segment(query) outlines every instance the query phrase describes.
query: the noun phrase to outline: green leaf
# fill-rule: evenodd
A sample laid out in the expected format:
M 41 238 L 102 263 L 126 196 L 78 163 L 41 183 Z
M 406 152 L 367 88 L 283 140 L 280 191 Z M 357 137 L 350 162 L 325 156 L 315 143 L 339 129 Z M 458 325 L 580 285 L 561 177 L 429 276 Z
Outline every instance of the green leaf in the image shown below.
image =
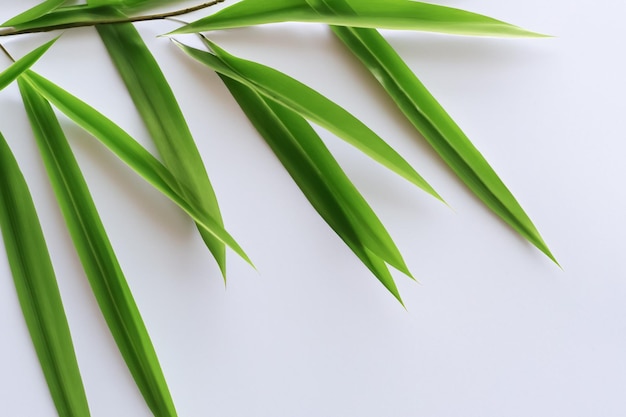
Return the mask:
M 387 92 L 407 118 L 455 173 L 491 210 L 556 263 L 557 262 L 532 222 L 515 198 L 481 154 L 458 126 L 383 37 L 375 30 L 334 26 L 332 31 L 360 60 Z
M 207 214 L 180 196 L 177 190 L 181 183 L 171 174 L 169 170 L 122 129 L 110 120 L 90 106 L 43 77 L 29 70 L 22 75 L 38 92 L 76 123 L 99 140 L 136 172 L 186 212 L 195 221 L 233 250 L 247 262 L 252 265 L 251 261 L 234 239 L 214 220 Z
M 58 121 L 49 103 L 26 81 L 18 78 L 18 82 L 24 103 L 42 158 L 69 231 L 94 294 L 110 330 L 127 365 L 154 416 L 172 417 L 176 416 L 175 408 L 153 346 L 131 292 L 96 209 L 85 180 Z
M 86 4 L 90 7 L 113 6 L 119 10 L 123 10 L 125 12 L 132 12 L 134 13 L 142 10 L 151 9 L 164 6 L 173 6 L 186 0 L 88 0 Z
M 409 0 L 353 0 L 348 3 L 356 13 L 344 13 L 340 11 L 317 11 L 304 0 L 243 0 L 213 14 L 175 30 L 171 34 L 191 33 L 290 21 L 299 22 L 324 23 L 333 25 L 435 32 L 462 35 L 513 37 L 540 37 L 544 36 L 486 16 L 454 8 Z
M 181 2 L 184 0 L 143 0 L 139 1 L 115 0 L 92 1 L 84 4 L 60 7 L 31 20 L 22 19 L 14 24 L 3 29 L 0 26 L 0 33 L 9 34 L 24 32 L 42 32 L 51 30 L 51 28 L 58 29 L 70 28 L 80 26 L 94 26 L 98 24 L 110 24 L 128 22 L 129 16 L 134 15 L 143 10 Z M 137 20 L 155 20 L 154 17 L 137 16 Z
M 1 73 L 0 74 L 0 90 L 2 90 L 10 84 L 25 71 L 37 62 L 56 41 L 59 38 L 56 38 L 38 47 L 20 59 L 16 61 L 8 68 Z
M 14 157 L 3 136 L 0 133 L 0 224 L 7 254 L 21 308 L 54 403 L 60 416 L 83 417 L 90 415 L 82 381 L 79 371 L 70 332 L 49 254 L 31 196 L 24 178 Z
M 117 7 L 125 5 L 128 1 L 126 0 L 88 0 L 87 5 L 91 7 L 110 6 L 115 6 Z
M 259 92 L 264 96 L 294 111 L 311 121 L 325 128 L 359 149 L 372 158 L 437 198 L 441 199 L 432 187 L 390 146 L 363 123 L 344 109 L 319 93 L 287 75 L 266 66 L 232 56 L 213 43 L 206 41 L 216 54 L 213 54 L 177 43 L 186 53 L 218 72 L 236 80 Z
M 162 6 L 173 6 L 179 3 L 185 2 L 182 0 L 120 0 L 124 9 L 133 11 L 133 12 L 146 9 Z
M 27 30 L 34 31 L 43 31 L 52 26 L 60 28 L 73 26 L 80 23 L 90 24 L 91 23 L 95 24 L 104 21 L 115 21 L 120 20 L 120 11 L 112 6 L 99 6 L 95 7 L 86 5 L 75 6 L 59 8 L 38 18 L 10 26 L 17 31 Z
M 177 191 L 186 199 L 194 202 L 195 206 L 200 207 L 223 227 L 223 221 L 215 194 L 206 172 L 203 162 L 187 124 L 174 95 L 158 64 L 132 24 L 119 24 L 115 25 L 100 25 L 97 29 L 141 116 L 167 168 L 185 185 Z M 218 263 L 224 277 L 226 273 L 225 244 L 199 226 L 201 236 Z
M 42 16 L 56 9 L 62 5 L 67 1 L 65 0 L 46 0 L 39 4 L 10 19 L 2 24 L 1 26 L 7 27 L 8 26 L 13 26 L 33 20 Z
M 311 204 L 331 227 L 392 294 L 402 303 L 400 296 L 394 281 L 383 260 L 386 260 L 397 268 L 410 275 L 395 245 L 376 216 L 336 162 L 317 134 L 303 118 L 291 110 L 262 96 L 254 90 L 235 80 L 221 74 L 219 75 L 246 115 L 277 156 Z

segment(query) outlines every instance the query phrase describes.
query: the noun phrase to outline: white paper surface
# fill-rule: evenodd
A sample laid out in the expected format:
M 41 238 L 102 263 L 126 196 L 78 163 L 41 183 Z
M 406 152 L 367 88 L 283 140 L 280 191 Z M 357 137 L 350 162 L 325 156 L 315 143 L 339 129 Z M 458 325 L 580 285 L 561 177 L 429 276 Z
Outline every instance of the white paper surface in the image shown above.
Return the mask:
M 257 264 L 257 273 L 231 253 L 226 290 L 213 260 L 185 216 L 81 130 L 62 119 L 157 350 L 180 416 L 331 417 L 554 417 L 626 416 L 626 267 L 624 260 L 626 221 L 624 106 L 626 65 L 623 52 L 625 3 L 621 1 L 440 1 L 444 4 L 483 13 L 557 38 L 518 40 L 477 39 L 403 32 L 383 32 L 418 75 L 480 149 L 526 209 L 562 265 L 562 271 L 486 210 L 452 175 L 401 116 L 371 78 L 323 26 L 285 24 L 216 33 L 211 38 L 232 53 L 273 66 L 314 87 L 354 113 L 388 141 L 431 182 L 454 209 L 442 205 L 326 132 L 319 132 L 390 231 L 420 284 L 395 274 L 408 310 L 403 309 L 320 219 L 215 76 L 158 35 L 176 27 L 170 22 L 143 23 L 138 27 L 172 85 L 196 139 L 222 207 L 226 226 Z M 0 128 L 16 154 L 33 193 L 57 272 L 93 416 L 150 416 L 122 361 L 95 304 L 50 189 L 14 84 L 0 94 Z M 34 69 L 105 113 L 148 147 L 148 137 L 94 29 L 68 30 Z M 10 416 L 56 416 L 21 316 L 4 252 L 0 252 L 0 414 Z M 18 57 L 52 37 L 45 34 L 0 40 Z M 0 18 L 7 20 L 27 3 L 3 1 Z M 10 64 L 2 57 L 0 70 Z

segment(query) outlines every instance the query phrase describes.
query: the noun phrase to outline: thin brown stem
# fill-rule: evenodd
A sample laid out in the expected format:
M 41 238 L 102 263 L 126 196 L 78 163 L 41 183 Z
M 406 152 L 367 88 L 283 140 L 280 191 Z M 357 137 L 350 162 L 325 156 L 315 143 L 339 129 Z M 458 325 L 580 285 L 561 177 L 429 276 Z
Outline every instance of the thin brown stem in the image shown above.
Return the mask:
M 81 21 L 33 28 L 29 28 L 21 29 L 13 27 L 0 28 L 0 36 L 5 36 L 53 31 L 55 30 L 94 26 L 99 25 L 121 23 L 129 23 L 167 19 L 171 17 L 183 15 L 210 7 L 226 1 L 224 0 L 214 0 L 199 5 L 170 12 L 149 15 L 117 18 L 106 18 L 98 20 Z

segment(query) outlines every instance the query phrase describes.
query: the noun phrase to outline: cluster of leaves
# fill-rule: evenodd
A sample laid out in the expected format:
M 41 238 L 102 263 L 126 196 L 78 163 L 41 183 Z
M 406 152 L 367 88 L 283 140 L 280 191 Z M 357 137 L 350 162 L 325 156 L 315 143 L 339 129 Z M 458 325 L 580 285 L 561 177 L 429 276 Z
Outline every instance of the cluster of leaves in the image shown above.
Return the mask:
M 439 195 L 402 157 L 366 125 L 337 104 L 302 83 L 272 68 L 233 56 L 200 33 L 239 27 L 289 21 L 326 23 L 338 39 L 368 69 L 408 119 L 445 162 L 484 204 L 548 257 L 555 259 L 523 209 L 478 151 L 376 28 L 426 31 L 478 36 L 531 37 L 542 36 L 488 17 L 461 10 L 408 0 L 243 0 L 167 34 L 198 33 L 206 49 L 197 49 L 174 40 L 184 53 L 217 73 L 245 114 L 319 214 L 381 283 L 401 302 L 389 265 L 411 277 L 401 254 L 379 219 L 341 168 L 310 124 L 321 126 L 438 199 Z M 66 0 L 47 0 L 2 24 L 0 35 L 7 36 L 93 25 L 103 42 L 158 150 L 157 159 L 121 128 L 86 103 L 29 68 L 56 42 L 56 38 L 17 60 L 0 75 L 0 89 L 17 82 L 38 148 L 71 236 L 101 310 L 132 376 L 155 416 L 171 417 L 177 414 L 151 342 L 71 148 L 54 111 L 53 106 L 101 142 L 132 169 L 181 208 L 196 224 L 200 235 L 226 278 L 226 246 L 250 263 L 250 259 L 224 227 L 216 197 L 185 119 L 161 70 L 132 23 L 165 18 L 204 8 L 221 1 L 158 15 L 141 14 L 148 8 L 177 1 L 119 0 L 89 0 L 85 5 L 66 5 Z M 62 416 L 86 416 L 90 415 L 59 291 L 35 209 L 25 181 L 6 141 L 0 134 L 0 224 L 19 300 L 58 413 Z

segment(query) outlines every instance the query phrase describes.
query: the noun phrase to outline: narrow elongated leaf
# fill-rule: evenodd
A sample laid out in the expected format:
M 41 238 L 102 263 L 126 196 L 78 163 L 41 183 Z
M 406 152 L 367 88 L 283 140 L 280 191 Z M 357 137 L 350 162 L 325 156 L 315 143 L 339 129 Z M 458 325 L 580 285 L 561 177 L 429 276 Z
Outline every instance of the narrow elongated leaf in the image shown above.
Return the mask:
M 402 302 L 396 286 L 384 262 L 373 252 L 382 253 L 392 257 L 392 262 L 399 256 L 399 268 L 408 273 L 407 269 L 391 239 L 367 204 L 345 175 L 317 134 L 302 117 L 285 107 L 262 96 L 252 89 L 237 81 L 220 74 L 223 81 L 252 123 L 269 145 L 312 205 L 331 227 L 394 296 Z
M 136 12 L 141 10 L 148 9 L 161 6 L 174 6 L 185 1 L 186 0 L 121 0 L 122 4 L 121 7 L 132 12 Z
M 266 100 L 267 106 L 277 120 L 282 123 L 291 136 L 294 146 L 298 147 L 311 162 L 311 164 L 345 212 L 349 220 L 353 225 L 360 243 L 375 255 L 402 272 L 410 276 L 411 274 L 395 244 L 376 215 L 356 188 L 348 178 L 316 132 L 311 127 L 300 115 L 271 100 Z M 299 172 L 297 177 L 302 178 L 308 175 Z M 292 155 L 292 152 L 283 152 L 283 155 Z M 299 169 L 298 164 L 294 164 L 295 169 Z
M 93 108 L 48 80 L 31 71 L 23 73 L 24 79 L 28 82 L 43 96 L 76 123 L 99 140 L 136 172 L 186 212 L 190 217 L 252 265 L 251 261 L 234 239 L 216 222 L 207 214 L 180 196 L 176 190 L 180 186 L 180 182 L 155 158 L 121 128 Z
M 92 7 L 105 6 L 114 6 L 121 10 L 130 10 L 134 12 L 145 9 L 153 8 L 161 6 L 173 6 L 186 0 L 88 0 L 87 4 Z
M 408 269 L 393 241 L 378 218 L 352 183 L 345 174 L 317 134 L 301 116 L 279 104 L 268 99 L 264 100 L 267 108 L 262 107 L 258 100 L 252 100 L 245 104 L 241 98 L 238 103 L 248 109 L 247 114 L 257 111 L 264 113 L 274 124 L 280 124 L 284 127 L 285 131 L 282 135 L 283 140 L 278 142 L 273 137 L 265 137 L 273 149 L 282 155 L 283 164 L 288 164 L 292 166 L 291 172 L 293 176 L 298 178 L 298 183 L 305 181 L 308 174 L 316 173 L 331 193 L 333 197 L 342 208 L 353 227 L 360 243 L 381 259 L 410 276 Z M 286 161 L 288 157 L 295 155 L 297 151 L 288 151 L 294 147 L 303 154 L 299 158 L 306 158 L 310 167 L 307 173 L 303 173 L 299 163 Z M 250 90 L 246 95 L 257 94 L 261 100 L 261 95 Z M 265 119 L 262 118 L 256 122 L 257 127 Z M 238 85 L 238 91 L 247 87 Z M 287 139 L 291 139 L 291 143 L 287 144 Z M 341 224 L 336 222 L 336 228 Z
M 28 69 L 42 57 L 51 46 L 55 43 L 58 38 L 56 38 L 38 47 L 13 63 L 9 68 L 0 73 L 0 90 L 5 88 L 19 77 L 22 73 Z
M 90 7 L 111 6 L 116 6 L 116 7 L 125 5 L 128 2 L 125 0 L 88 0 L 87 3 Z
M 332 31 L 365 66 L 388 93 L 405 115 L 428 142 L 457 175 L 489 208 L 551 259 L 557 262 L 534 225 L 515 198 L 488 163 L 463 132 L 384 38 L 375 29 L 369 29 L 332 26 Z M 341 8 L 348 14 L 347 3 L 342 0 L 326 1 L 335 8 Z
M 86 5 L 78 5 L 80 6 L 62 7 L 43 15 L 35 19 L 16 24 L 10 26 L 11 29 L 16 30 L 43 31 L 52 26 L 60 28 L 74 26 L 78 23 L 91 23 L 95 24 L 102 21 L 112 22 L 120 20 L 120 11 L 114 7 L 110 6 L 99 6 L 95 7 Z
M 24 103 L 41 155 L 74 244 L 99 306 L 122 355 L 149 407 L 155 416 L 172 417 L 176 416 L 175 408 L 153 346 L 131 292 L 96 209 L 85 180 L 58 121 L 50 105 L 32 86 L 22 79 L 17 79 Z
M 7 254 L 21 308 L 54 403 L 60 416 L 77 417 L 84 417 L 90 414 L 71 338 L 70 332 L 49 254 L 31 196 L 21 171 L 3 136 L 0 133 L 0 224 Z
M 156 61 L 132 24 L 100 25 L 97 29 L 141 116 L 167 168 L 173 173 L 174 177 L 186 185 L 177 191 L 186 199 L 193 202 L 195 206 L 200 207 L 223 227 L 223 222 L 215 193 L 207 175 L 202 159 L 183 115 L 172 91 Z M 226 272 L 225 245 L 202 227 L 197 226 L 205 243 L 215 258 L 224 276 Z
M 186 0 L 87 0 L 87 7 L 93 7 L 112 6 L 116 8 L 116 9 L 125 13 L 134 14 L 141 11 L 158 8 L 164 6 L 173 7 L 180 3 L 182 3 Z
M 409 0 L 354 0 L 348 2 L 356 13 L 344 13 L 340 10 L 331 12 L 317 11 L 304 0 L 243 0 L 213 14 L 175 30 L 171 34 L 191 33 L 288 21 L 320 23 L 345 26 L 424 31 L 463 35 L 513 37 L 539 37 L 543 36 L 486 16 L 450 7 Z
M 236 80 L 259 92 L 264 96 L 296 112 L 311 121 L 325 128 L 359 149 L 372 158 L 437 198 L 441 199 L 434 189 L 394 150 L 382 139 L 358 119 L 341 107 L 314 90 L 287 75 L 266 66 L 232 56 L 213 43 L 206 41 L 216 54 L 214 54 L 186 46 L 176 42 L 186 53 L 218 72 Z
M 184 0 L 144 0 L 135 2 L 122 0 L 110 0 L 108 1 L 91 1 L 87 4 L 59 7 L 39 17 L 26 21 L 20 21 L 12 25 L 0 26 L 0 33 L 9 34 L 22 31 L 37 32 L 50 31 L 52 27 L 60 29 L 101 24 L 107 24 L 118 23 L 126 21 L 130 15 L 135 15 L 142 10 L 170 4 L 178 3 Z
M 42 16 L 56 9 L 62 5 L 67 1 L 65 0 L 47 0 L 25 11 L 3 23 L 1 26 L 12 26 L 27 22 L 33 20 Z

